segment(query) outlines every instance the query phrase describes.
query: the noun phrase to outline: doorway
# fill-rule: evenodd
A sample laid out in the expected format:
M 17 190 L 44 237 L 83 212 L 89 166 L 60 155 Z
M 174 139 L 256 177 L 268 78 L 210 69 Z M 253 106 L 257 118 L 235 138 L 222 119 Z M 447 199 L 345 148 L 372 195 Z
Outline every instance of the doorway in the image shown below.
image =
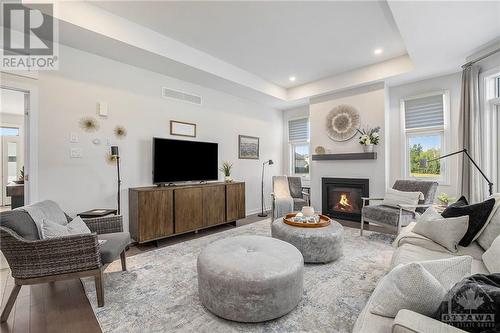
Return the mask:
M 10 210 L 24 205 L 25 201 L 25 180 L 24 167 L 26 159 L 26 120 L 28 108 L 29 94 L 28 92 L 2 87 L 0 95 L 0 140 L 1 154 L 0 173 L 1 177 L 0 208 L 1 211 Z

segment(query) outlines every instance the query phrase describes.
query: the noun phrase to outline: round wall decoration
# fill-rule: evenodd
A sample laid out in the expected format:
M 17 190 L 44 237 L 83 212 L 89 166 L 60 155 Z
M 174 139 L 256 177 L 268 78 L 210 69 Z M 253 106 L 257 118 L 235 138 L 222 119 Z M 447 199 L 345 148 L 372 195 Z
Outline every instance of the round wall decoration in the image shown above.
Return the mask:
M 335 141 L 346 141 L 354 137 L 360 125 L 360 117 L 358 111 L 353 107 L 349 105 L 338 105 L 330 111 L 327 117 L 327 133 L 330 138 Z

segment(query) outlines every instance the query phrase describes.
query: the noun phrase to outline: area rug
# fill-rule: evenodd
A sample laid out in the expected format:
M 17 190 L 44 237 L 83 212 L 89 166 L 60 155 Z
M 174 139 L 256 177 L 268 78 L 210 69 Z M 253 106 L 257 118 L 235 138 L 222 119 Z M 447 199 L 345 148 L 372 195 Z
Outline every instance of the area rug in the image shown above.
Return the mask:
M 103 332 L 281 332 L 351 332 L 355 321 L 367 301 L 377 282 L 388 270 L 393 250 L 391 244 L 393 236 L 366 231 L 363 237 L 359 237 L 359 230 L 345 227 L 344 256 L 329 264 L 305 264 L 303 298 L 295 310 L 284 316 L 275 320 L 256 324 L 247 324 L 227 321 L 212 314 L 202 306 L 198 298 L 196 264 L 197 257 L 201 250 L 210 243 L 219 239 L 240 235 L 255 235 L 270 236 L 270 219 L 255 223 L 133 256 L 127 259 L 128 272 L 121 272 L 119 260 L 111 264 L 107 269 L 104 276 L 105 306 L 101 308 L 97 307 L 94 282 L 92 278 L 82 279 L 85 290 Z

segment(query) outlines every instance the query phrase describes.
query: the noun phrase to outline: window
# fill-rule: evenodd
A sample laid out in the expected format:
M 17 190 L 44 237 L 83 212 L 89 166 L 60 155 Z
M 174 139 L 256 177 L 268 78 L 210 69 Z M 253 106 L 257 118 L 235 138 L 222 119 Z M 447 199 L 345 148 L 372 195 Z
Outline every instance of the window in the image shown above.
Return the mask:
M 0 136 L 19 136 L 19 128 L 13 127 L 0 126 Z
M 309 118 L 301 118 L 288 121 L 288 139 L 290 147 L 290 174 L 308 177 L 309 175 Z
M 401 102 L 403 118 L 405 150 L 403 155 L 405 156 L 404 171 L 406 178 L 429 179 L 445 181 L 445 160 L 432 161 L 441 156 L 445 150 L 445 125 L 447 117 L 447 109 L 448 93 L 439 92 L 406 99 Z

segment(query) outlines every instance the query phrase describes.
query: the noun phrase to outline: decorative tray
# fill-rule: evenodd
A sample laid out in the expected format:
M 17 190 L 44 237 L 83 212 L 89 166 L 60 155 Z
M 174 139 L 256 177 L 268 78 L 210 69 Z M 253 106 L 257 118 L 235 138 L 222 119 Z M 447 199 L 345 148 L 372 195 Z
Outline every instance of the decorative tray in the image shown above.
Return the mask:
M 305 222 L 294 221 L 293 218 L 298 214 L 294 213 L 290 213 L 292 214 L 287 214 L 283 219 L 284 223 L 292 226 L 306 228 L 315 228 L 324 227 L 330 225 L 331 221 L 331 219 L 327 216 L 323 215 L 319 215 L 319 222 L 315 223 Z

